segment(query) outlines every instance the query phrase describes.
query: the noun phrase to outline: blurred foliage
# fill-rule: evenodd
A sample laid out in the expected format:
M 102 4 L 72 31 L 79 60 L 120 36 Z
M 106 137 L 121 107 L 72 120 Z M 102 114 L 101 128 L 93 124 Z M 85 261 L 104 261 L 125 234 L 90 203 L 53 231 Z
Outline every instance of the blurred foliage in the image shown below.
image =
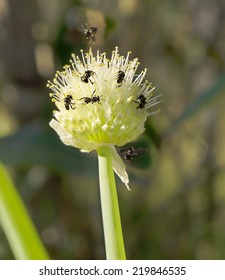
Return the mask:
M 76 172 L 83 173 L 86 165 L 88 164 L 90 165 L 90 169 L 93 170 L 94 162 L 91 157 L 85 157 L 82 153 L 75 149 L 71 147 L 63 146 L 59 138 L 55 137 L 56 136 L 54 132 L 49 130 L 49 128 L 43 128 L 36 126 L 31 127 L 25 127 L 23 128 L 13 135 L 6 137 L 0 139 L 1 150 L 0 151 L 0 158 L 7 164 L 11 164 L 15 165 L 19 167 L 27 168 L 32 165 L 42 165 L 49 169 L 56 172 L 73 172 L 76 165 Z M 90 176 L 92 172 L 91 170 L 90 174 Z
M 181 114 L 172 124 L 173 125 L 169 128 L 168 133 L 171 133 L 187 119 L 192 116 L 201 109 L 202 106 L 206 105 L 216 97 L 220 94 L 224 94 L 225 84 L 225 75 L 223 74 L 210 88 L 206 90 L 194 99 Z M 147 131 L 148 133 L 148 128 Z
M 45 85 L 47 80 L 52 78 L 55 71 L 69 61 L 70 53 L 91 47 L 109 52 L 117 45 L 123 54 L 131 49 L 133 57 L 138 57 L 141 63 L 139 70 L 148 67 L 147 77 L 156 87 L 156 91 L 164 94 L 159 113 L 148 119 L 145 135 L 130 145 L 134 147 L 141 147 L 146 150 L 145 154 L 136 160 L 126 163 L 130 179 L 131 192 L 127 192 L 126 188 L 118 181 L 118 189 L 125 243 L 129 259 L 224 259 L 225 227 L 225 192 L 224 187 L 225 175 L 225 125 L 224 101 L 225 85 L 224 73 L 225 69 L 225 11 L 223 1 L 219 0 L 161 1 L 149 0 L 141 1 L 135 0 L 105 1 L 101 0 L 87 1 L 52 1 L 37 0 L 11 1 L 2 0 L 0 6 L 0 28 L 1 32 L 0 49 L 0 158 L 8 168 L 19 191 L 50 254 L 53 259 L 105 259 L 98 186 L 97 159 L 95 155 L 83 154 L 73 148 L 64 146 L 53 131 L 48 126 L 53 108 Z M 96 36 L 96 44 L 86 41 L 81 27 L 86 23 L 97 26 L 99 30 Z M 0 228 L 0 259 L 12 259 L 13 257 L 3 233 Z

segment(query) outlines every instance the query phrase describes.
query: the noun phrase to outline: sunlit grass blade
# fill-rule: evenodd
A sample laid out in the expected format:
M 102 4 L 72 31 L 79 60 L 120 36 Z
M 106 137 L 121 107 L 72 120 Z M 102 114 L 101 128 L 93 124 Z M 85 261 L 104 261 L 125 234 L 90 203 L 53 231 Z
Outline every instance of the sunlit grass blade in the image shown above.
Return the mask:
M 44 260 L 49 258 L 47 253 L 32 222 L 22 201 L 17 191 L 4 166 L 0 162 L 0 224 L 4 231 L 9 243 L 13 253 L 16 259 L 21 260 Z

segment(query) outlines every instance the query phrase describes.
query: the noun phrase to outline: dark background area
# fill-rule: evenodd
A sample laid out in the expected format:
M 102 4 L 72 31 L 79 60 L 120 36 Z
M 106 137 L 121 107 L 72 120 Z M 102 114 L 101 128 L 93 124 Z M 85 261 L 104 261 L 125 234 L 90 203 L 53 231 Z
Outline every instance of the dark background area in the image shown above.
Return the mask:
M 148 68 L 147 77 L 156 87 L 156 92 L 163 95 L 163 102 L 160 106 L 160 113 L 151 116 L 146 125 L 146 133 L 132 145 L 142 146 L 147 150 L 146 154 L 136 161 L 126 164 L 130 179 L 131 192 L 117 179 L 117 184 L 126 250 L 128 259 L 225 259 L 225 125 L 225 97 L 225 2 L 221 0 L 167 0 L 163 1 L 149 0 L 91 1 L 21 0 L 0 0 L 0 159 L 8 169 L 50 254 L 51 259 L 105 259 L 104 245 L 98 185 L 97 158 L 95 154 L 84 154 L 73 148 L 64 146 L 49 125 L 54 107 L 49 98 L 49 91 L 46 87 L 47 80 L 52 79 L 56 70 L 68 63 L 72 52 L 79 54 L 80 49 L 88 50 L 90 46 L 95 50 L 107 51 L 109 58 L 114 47 L 118 45 L 121 55 L 132 51 L 131 57 L 138 57 L 141 63 L 139 69 Z M 86 41 L 81 28 L 86 22 L 99 28 L 95 44 Z M 0 259 L 14 259 L 2 229 L 0 229 Z

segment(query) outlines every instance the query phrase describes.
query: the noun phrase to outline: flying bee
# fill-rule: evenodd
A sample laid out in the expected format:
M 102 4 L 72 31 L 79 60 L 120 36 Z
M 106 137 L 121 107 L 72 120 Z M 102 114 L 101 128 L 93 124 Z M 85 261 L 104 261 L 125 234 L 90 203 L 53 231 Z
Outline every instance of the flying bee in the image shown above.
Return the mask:
M 121 85 L 118 86 L 121 86 L 123 81 L 125 80 L 125 73 L 123 71 L 119 70 L 117 76 L 117 83 Z
M 81 77 L 81 81 L 85 83 L 88 83 L 90 81 L 92 85 L 93 83 L 90 79 L 90 77 L 94 75 L 96 73 L 90 70 L 86 70 L 82 76 Z
M 139 147 L 140 148 L 135 148 L 131 146 L 132 147 L 124 148 L 120 149 L 120 153 L 124 156 L 122 157 L 127 161 L 131 161 L 136 158 L 144 154 L 145 152 L 145 150 L 143 148 Z
M 146 101 L 146 97 L 142 94 L 140 94 L 137 99 L 137 101 L 133 101 L 138 104 L 137 110 L 138 109 L 143 109 L 147 103 Z
M 72 95 L 68 95 L 62 100 L 64 101 L 64 105 L 66 110 L 72 109 L 73 111 L 75 109 L 74 105 L 74 101 Z
M 91 104 L 96 103 L 100 103 L 100 96 L 94 95 L 95 91 L 94 91 L 91 96 L 92 97 L 84 97 L 79 100 L 84 100 L 84 103 L 86 104 L 93 103 Z
M 85 38 L 88 42 L 91 38 L 94 45 L 95 41 L 95 36 L 98 31 L 98 28 L 93 26 L 89 26 L 86 22 L 85 26 L 83 26 L 83 33 L 85 37 Z

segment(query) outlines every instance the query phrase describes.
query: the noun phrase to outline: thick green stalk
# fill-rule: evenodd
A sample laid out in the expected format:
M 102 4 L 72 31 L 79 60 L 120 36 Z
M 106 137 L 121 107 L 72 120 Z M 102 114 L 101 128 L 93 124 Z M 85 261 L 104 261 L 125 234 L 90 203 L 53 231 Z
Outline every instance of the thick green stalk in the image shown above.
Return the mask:
M 0 162 L 0 223 L 4 231 L 14 255 L 16 259 L 23 260 L 45 260 L 49 258 L 47 253 L 32 222 L 20 197 L 15 187 L 3 165 Z
M 125 260 L 126 256 L 124 246 L 122 230 L 121 225 L 119 208 L 116 188 L 114 175 L 111 157 L 111 148 L 105 146 L 98 149 L 99 171 L 100 192 L 103 223 L 104 233 L 106 252 L 106 256 L 108 260 Z

